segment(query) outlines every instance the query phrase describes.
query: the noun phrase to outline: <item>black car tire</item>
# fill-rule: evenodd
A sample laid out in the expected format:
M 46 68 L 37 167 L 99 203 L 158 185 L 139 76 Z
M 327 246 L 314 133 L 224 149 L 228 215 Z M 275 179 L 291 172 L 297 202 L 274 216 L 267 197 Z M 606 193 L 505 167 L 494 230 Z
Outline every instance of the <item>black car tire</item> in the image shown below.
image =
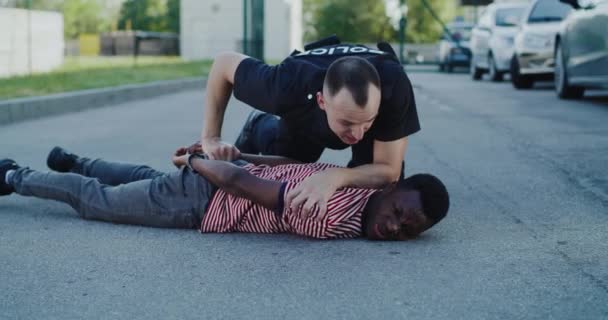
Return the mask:
M 488 64 L 489 70 L 490 80 L 495 82 L 499 82 L 503 81 L 503 73 L 498 71 L 492 54 L 489 54 L 488 59 Z
M 443 72 L 445 69 L 445 65 L 441 62 L 440 61 L 438 66 L 439 72 Z
M 556 92 L 559 98 L 566 99 L 581 99 L 584 95 L 585 88 L 576 86 L 570 86 L 569 81 L 568 74 L 561 43 L 558 42 L 555 53 L 555 86 Z
M 450 63 L 448 62 L 446 65 L 446 70 L 448 73 L 452 73 L 454 68 L 454 66 Z
M 527 75 L 521 75 L 520 70 L 519 62 L 516 56 L 511 59 L 510 68 L 511 82 L 516 89 L 529 89 L 533 87 L 534 83 L 534 77 Z
M 472 58 L 470 64 L 470 70 L 471 78 L 474 80 L 479 80 L 482 78 L 483 72 L 480 68 L 477 67 L 476 63 L 474 58 Z

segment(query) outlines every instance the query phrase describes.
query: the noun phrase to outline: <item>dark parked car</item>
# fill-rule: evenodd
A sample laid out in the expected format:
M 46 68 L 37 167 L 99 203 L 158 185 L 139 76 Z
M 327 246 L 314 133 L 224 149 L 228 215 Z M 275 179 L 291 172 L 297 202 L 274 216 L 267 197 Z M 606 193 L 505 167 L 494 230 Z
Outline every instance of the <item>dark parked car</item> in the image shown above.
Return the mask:
M 597 88 L 608 88 L 608 0 L 559 0 L 570 5 L 575 9 L 564 21 L 562 28 L 556 37 L 555 54 L 556 65 L 555 70 L 555 86 L 557 94 L 560 98 L 581 98 L 586 89 Z
M 469 46 L 469 41 L 474 24 L 463 22 L 448 24 L 448 32 L 444 33 L 439 43 L 438 54 L 439 69 L 442 71 L 452 72 L 453 68 L 457 66 L 468 67 L 470 66 L 471 58 L 471 52 Z

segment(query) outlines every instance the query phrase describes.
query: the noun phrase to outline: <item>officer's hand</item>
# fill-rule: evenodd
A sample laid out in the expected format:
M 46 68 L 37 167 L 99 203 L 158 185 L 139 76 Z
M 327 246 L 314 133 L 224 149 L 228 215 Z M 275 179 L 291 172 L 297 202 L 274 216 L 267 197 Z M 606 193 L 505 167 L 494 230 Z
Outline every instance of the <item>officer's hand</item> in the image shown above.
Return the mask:
M 198 141 L 187 147 L 187 152 L 190 154 L 199 153 L 203 153 L 204 151 L 203 149 L 200 141 Z
M 294 210 L 296 210 L 301 207 L 299 214 L 301 219 L 305 219 L 312 216 L 318 221 L 323 220 L 326 214 L 327 206 L 328 201 L 337 190 L 336 181 L 333 177 L 330 170 L 315 174 L 305 179 L 295 188 L 289 191 L 285 200 L 285 205 Z
M 219 160 L 232 161 L 240 158 L 240 152 L 234 145 L 221 141 L 219 137 L 215 137 L 213 138 L 206 138 L 202 140 L 202 148 L 206 153 L 211 160 Z

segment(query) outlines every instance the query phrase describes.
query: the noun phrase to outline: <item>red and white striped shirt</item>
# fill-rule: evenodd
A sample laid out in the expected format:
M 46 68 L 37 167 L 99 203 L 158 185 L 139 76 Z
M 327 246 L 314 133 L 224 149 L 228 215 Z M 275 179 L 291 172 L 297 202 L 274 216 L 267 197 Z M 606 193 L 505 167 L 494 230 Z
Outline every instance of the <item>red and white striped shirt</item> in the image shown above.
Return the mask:
M 361 236 L 362 227 L 362 213 L 371 195 L 375 193 L 378 189 L 342 188 L 335 192 L 328 202 L 326 215 L 321 221 L 316 220 L 319 211 L 316 205 L 312 215 L 304 219 L 300 218 L 299 209 L 293 210 L 287 207 L 279 212 L 275 212 L 244 198 L 237 197 L 220 190 L 215 193 L 202 219 L 200 231 L 206 233 L 246 232 L 251 233 L 291 233 L 309 237 L 322 239 L 339 238 L 349 238 Z M 310 164 L 294 164 L 271 167 L 264 165 L 257 166 L 250 164 L 243 167 L 255 176 L 266 179 L 285 182 L 279 197 L 281 204 L 284 196 L 306 178 L 316 173 L 337 166 L 329 164 L 312 163 Z

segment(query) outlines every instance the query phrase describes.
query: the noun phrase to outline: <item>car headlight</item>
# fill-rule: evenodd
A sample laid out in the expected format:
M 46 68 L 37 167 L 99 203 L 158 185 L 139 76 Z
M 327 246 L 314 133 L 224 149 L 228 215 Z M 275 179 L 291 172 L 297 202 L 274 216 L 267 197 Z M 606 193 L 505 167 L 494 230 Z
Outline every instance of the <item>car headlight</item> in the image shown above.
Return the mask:
M 552 47 L 553 45 L 553 38 L 549 36 L 546 36 L 534 34 L 525 34 L 523 38 L 523 43 L 524 47 L 534 49 L 547 49 Z

